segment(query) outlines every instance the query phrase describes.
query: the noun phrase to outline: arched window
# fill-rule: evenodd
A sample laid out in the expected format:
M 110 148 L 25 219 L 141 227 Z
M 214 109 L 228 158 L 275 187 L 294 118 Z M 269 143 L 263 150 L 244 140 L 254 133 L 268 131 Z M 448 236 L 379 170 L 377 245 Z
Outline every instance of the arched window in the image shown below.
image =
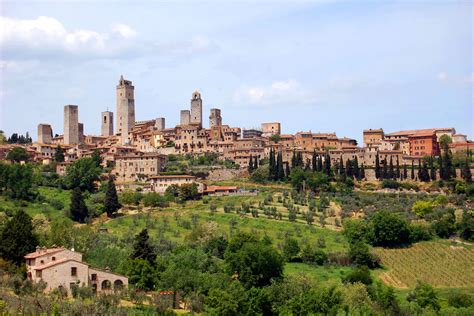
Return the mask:
M 122 289 L 123 287 L 123 282 L 120 280 L 115 280 L 114 283 L 114 289 L 117 290 Z
M 102 290 L 106 290 L 111 289 L 111 282 L 108 280 L 104 280 L 101 284 L 101 288 Z

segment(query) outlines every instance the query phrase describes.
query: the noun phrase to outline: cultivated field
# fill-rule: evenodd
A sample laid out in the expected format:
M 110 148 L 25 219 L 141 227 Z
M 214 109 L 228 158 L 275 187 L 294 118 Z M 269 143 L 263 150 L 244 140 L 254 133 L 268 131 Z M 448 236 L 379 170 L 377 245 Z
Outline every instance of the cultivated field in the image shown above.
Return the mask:
M 400 288 L 414 287 L 418 280 L 428 283 L 436 287 L 474 287 L 474 248 L 460 244 L 451 244 L 448 242 L 433 242 L 435 241 L 415 244 L 409 248 L 393 249 L 376 248 L 375 253 L 381 258 L 383 266 L 389 270 L 380 273 L 379 277 L 388 284 Z

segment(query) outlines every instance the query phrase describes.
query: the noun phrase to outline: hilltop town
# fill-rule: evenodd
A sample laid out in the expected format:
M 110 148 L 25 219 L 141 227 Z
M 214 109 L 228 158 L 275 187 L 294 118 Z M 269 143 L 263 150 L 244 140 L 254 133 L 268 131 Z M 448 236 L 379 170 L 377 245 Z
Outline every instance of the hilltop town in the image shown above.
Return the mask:
M 38 124 L 37 140 L 26 148 L 33 160 L 45 164 L 52 162 L 56 151 L 60 146 L 65 152 L 65 160 L 57 165 L 58 172 L 63 175 L 66 167 L 74 161 L 83 157 L 89 157 L 98 149 L 105 165 L 114 165 L 112 173 L 116 178 L 118 184 L 132 182 L 159 176 L 164 169 L 168 155 L 201 155 L 207 153 L 216 153 L 220 160 L 233 162 L 243 170 L 249 169 L 249 161 L 259 161 L 269 157 L 270 153 L 281 153 L 283 164 L 289 164 L 296 153 L 301 155 L 304 163 L 309 163 L 315 155 L 330 160 L 333 165 L 357 158 L 359 164 L 369 169 L 366 175 L 366 179 L 375 179 L 375 174 L 369 170 L 375 167 L 377 156 L 381 167 L 391 161 L 401 166 L 416 164 L 425 157 L 435 157 L 440 155 L 440 140 L 445 134 L 452 140 L 449 144 L 451 153 L 474 150 L 474 142 L 467 139 L 466 135 L 457 133 L 455 127 L 398 131 L 387 133 L 381 128 L 363 130 L 363 144 L 358 144 L 356 140 L 348 137 L 339 137 L 334 133 L 314 133 L 310 131 L 300 131 L 293 135 L 282 133 L 282 122 L 263 122 L 260 129 L 245 129 L 224 124 L 222 110 L 214 107 L 209 110 L 209 120 L 207 128 L 203 119 L 203 99 L 198 91 L 192 92 L 189 109 L 180 110 L 180 124 L 173 127 L 166 127 L 166 118 L 161 117 L 144 121 L 136 121 L 135 90 L 132 81 L 125 79 L 121 76 L 116 87 L 116 112 L 105 111 L 100 114 L 101 126 L 101 135 L 84 135 L 84 124 L 79 122 L 79 105 L 64 105 L 64 135 L 54 134 L 54 128 L 46 123 Z M 4 156 L 14 145 L 3 145 L 0 152 Z

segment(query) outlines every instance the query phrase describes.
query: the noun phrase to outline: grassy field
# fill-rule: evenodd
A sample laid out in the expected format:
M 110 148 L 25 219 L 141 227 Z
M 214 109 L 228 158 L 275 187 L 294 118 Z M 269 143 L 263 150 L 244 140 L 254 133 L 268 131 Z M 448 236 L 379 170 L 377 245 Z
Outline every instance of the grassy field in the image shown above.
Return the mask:
M 449 287 L 456 288 L 473 287 L 474 283 L 474 247 L 460 244 L 454 244 L 444 241 L 429 241 L 415 244 L 407 248 L 394 249 L 374 248 L 375 253 L 381 258 L 382 264 L 388 270 L 379 272 L 378 277 L 386 283 L 399 288 L 411 288 L 415 286 L 418 280 L 426 282 L 438 288 Z
M 285 265 L 284 276 L 304 274 L 308 276 L 317 282 L 325 282 L 331 280 L 337 283 L 341 283 L 341 277 L 352 270 L 350 267 L 324 266 L 311 265 L 303 263 L 288 263 Z

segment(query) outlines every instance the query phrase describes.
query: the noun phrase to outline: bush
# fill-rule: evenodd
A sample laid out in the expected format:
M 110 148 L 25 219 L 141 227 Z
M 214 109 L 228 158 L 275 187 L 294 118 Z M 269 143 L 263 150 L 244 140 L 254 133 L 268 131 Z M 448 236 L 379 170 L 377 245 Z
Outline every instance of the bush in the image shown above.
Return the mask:
M 355 243 L 350 244 L 349 256 L 353 264 L 357 266 L 366 266 L 370 268 L 375 268 L 379 266 L 379 262 L 378 258 L 370 253 L 368 245 L 360 241 Z
M 49 202 L 49 203 L 54 209 L 58 210 L 62 210 L 64 208 L 64 204 L 63 201 L 62 201 L 58 199 L 51 199 Z
M 355 283 L 359 282 L 363 284 L 368 285 L 372 284 L 372 278 L 370 274 L 370 272 L 367 266 L 361 266 L 354 269 L 346 275 L 342 277 L 342 278 L 343 283 Z
M 164 207 L 168 206 L 168 203 L 165 197 L 155 192 L 152 192 L 145 194 L 143 198 L 143 202 L 146 207 Z
M 429 306 L 435 310 L 439 310 L 440 306 L 438 300 L 438 298 L 432 286 L 426 283 L 419 282 L 413 291 L 408 294 L 407 299 L 410 302 L 414 302 L 420 306 L 420 307 L 424 308 Z
M 383 211 L 385 212 L 379 212 L 374 214 L 371 219 L 371 226 L 372 230 L 370 238 L 371 241 L 374 246 L 391 247 L 403 245 L 410 243 L 410 231 L 408 222 L 394 214 L 390 213 Z
M 471 295 L 457 291 L 453 291 L 448 294 L 448 304 L 453 307 L 458 308 L 464 308 L 472 306 L 474 302 L 473 298 Z
M 421 224 L 413 224 L 411 225 L 410 226 L 410 240 L 413 244 L 415 242 L 431 240 L 433 236 L 433 234 L 429 226 Z
M 429 201 L 423 201 L 419 200 L 414 203 L 412 207 L 412 211 L 419 217 L 422 218 L 427 214 L 431 213 L 433 211 L 434 207 L 434 206 L 433 202 Z
M 399 182 L 396 182 L 398 181 L 388 179 L 384 179 L 381 184 L 381 187 L 384 188 L 394 189 L 398 189 L 400 186 Z

